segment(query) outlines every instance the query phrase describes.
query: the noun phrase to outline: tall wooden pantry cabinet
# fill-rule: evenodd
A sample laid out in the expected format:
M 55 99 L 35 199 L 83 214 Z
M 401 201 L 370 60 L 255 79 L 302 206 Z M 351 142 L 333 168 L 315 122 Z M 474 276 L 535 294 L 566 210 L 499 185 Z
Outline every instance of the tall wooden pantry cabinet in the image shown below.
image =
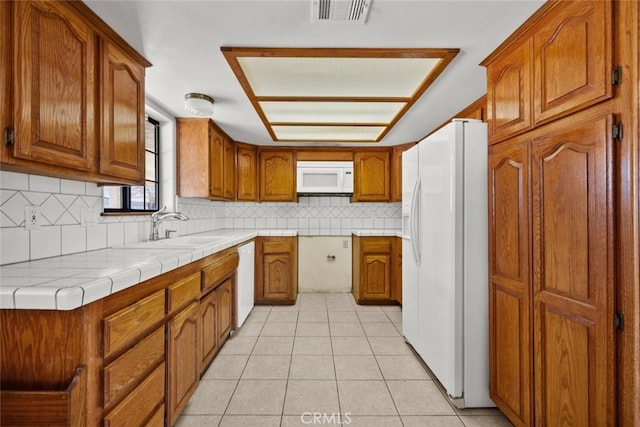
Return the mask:
M 637 207 L 638 199 L 638 4 L 634 2 L 590 1 L 549 1 L 482 63 L 487 67 L 488 88 L 487 103 L 489 129 L 490 353 L 490 396 L 515 426 L 577 426 L 638 425 L 638 276 L 626 282 L 620 280 L 638 271 Z

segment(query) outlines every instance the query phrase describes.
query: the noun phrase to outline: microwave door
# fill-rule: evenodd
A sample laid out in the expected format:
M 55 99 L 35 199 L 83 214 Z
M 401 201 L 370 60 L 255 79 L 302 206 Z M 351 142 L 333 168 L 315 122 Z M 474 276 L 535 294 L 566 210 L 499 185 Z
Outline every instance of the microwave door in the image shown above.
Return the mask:
M 310 168 L 306 168 L 303 170 L 299 170 L 298 179 L 298 193 L 334 193 L 342 191 L 342 175 L 341 171 L 337 169 L 320 168 L 314 169 Z

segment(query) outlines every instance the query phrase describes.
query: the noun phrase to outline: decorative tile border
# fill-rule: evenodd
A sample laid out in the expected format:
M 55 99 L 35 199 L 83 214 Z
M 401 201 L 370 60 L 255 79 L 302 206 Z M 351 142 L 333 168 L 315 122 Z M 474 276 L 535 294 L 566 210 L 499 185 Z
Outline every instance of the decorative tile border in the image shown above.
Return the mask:
M 0 265 L 88 251 L 119 245 L 147 240 L 150 234 L 151 224 L 149 216 L 102 216 L 102 189 L 93 183 L 54 178 L 4 171 L 0 171 Z M 204 199 L 177 197 L 177 209 L 189 217 L 190 221 L 166 221 L 161 224 L 161 235 L 168 229 L 176 230 L 176 235 L 185 235 L 227 228 L 242 229 L 286 229 L 297 230 L 299 235 L 350 235 L 353 229 L 401 229 L 401 203 L 350 203 L 349 197 L 300 197 L 298 203 L 214 202 Z M 29 231 L 24 228 L 25 206 L 41 206 L 42 224 L 39 229 Z M 82 224 L 82 209 L 88 209 L 89 217 L 86 225 Z

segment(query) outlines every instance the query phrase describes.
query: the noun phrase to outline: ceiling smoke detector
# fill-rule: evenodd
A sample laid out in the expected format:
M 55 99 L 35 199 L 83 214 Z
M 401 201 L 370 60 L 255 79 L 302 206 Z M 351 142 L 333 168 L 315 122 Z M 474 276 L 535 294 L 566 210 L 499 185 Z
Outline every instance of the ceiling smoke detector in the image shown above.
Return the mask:
M 317 23 L 344 23 L 365 24 L 372 0 L 312 0 L 312 22 Z

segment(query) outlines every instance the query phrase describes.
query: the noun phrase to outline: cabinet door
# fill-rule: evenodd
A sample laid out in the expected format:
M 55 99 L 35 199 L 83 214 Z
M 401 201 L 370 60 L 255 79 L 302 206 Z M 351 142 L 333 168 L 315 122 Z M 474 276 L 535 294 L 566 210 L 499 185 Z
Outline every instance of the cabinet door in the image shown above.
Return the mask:
M 379 152 L 358 152 L 354 153 L 354 170 L 355 180 L 354 191 L 352 201 L 356 202 L 375 201 L 389 202 L 390 198 L 390 155 L 389 151 L 381 151 Z
M 295 303 L 297 292 L 297 238 L 267 238 L 263 237 L 257 239 L 256 262 L 256 276 L 255 301 L 263 303 Z
M 218 311 L 218 327 L 217 332 L 219 345 L 222 345 L 226 340 L 230 332 L 232 324 L 232 281 L 228 279 L 220 285 L 216 290 L 219 308 Z
M 144 81 L 145 71 L 144 67 L 131 58 L 114 45 L 103 40 L 101 44 L 102 102 L 102 137 L 100 143 L 100 173 L 118 178 L 124 182 L 143 183 L 145 178 L 145 102 Z M 152 179 L 155 168 L 155 158 L 153 160 Z
M 295 153 L 292 151 L 262 151 L 259 156 L 260 160 L 260 201 L 297 201 L 296 184 L 296 168 Z
M 237 160 L 236 187 L 237 185 L 236 200 L 249 201 L 257 201 L 257 153 L 255 147 L 237 146 L 236 156 Z
M 413 146 L 415 144 L 407 144 L 405 145 L 393 147 L 391 154 L 391 183 L 390 202 L 400 202 L 402 199 L 402 153 Z
M 14 76 L 15 138 L 14 157 L 81 171 L 95 171 L 95 164 L 97 111 L 96 104 L 96 36 L 87 22 L 76 15 L 65 3 L 50 1 L 22 1 L 12 3 L 14 13 L 13 28 L 14 54 L 13 58 Z
M 198 304 L 194 302 L 168 322 L 168 367 L 168 417 L 169 425 L 173 425 L 197 387 L 200 375 L 199 331 L 198 320 L 199 313 Z
M 200 313 L 200 348 L 201 370 L 206 369 L 213 358 L 218 349 L 218 301 L 217 294 L 214 290 L 201 300 L 199 307 Z
M 212 137 L 210 119 L 200 118 L 176 118 L 176 161 L 177 183 L 177 195 L 184 197 L 192 197 L 209 198 L 211 185 L 209 169 L 212 163 L 210 157 L 211 139 Z
M 488 164 L 489 194 L 489 304 L 490 392 L 492 399 L 514 424 L 521 426 L 533 425 L 532 398 L 533 377 L 532 370 L 531 304 L 532 288 L 530 273 L 529 204 L 528 143 L 511 140 L 490 146 Z
M 614 195 L 612 189 L 614 170 L 611 135 L 612 117 L 594 117 L 590 115 L 576 124 L 577 117 L 550 130 L 547 136 L 534 140 L 532 147 L 532 197 L 534 310 L 535 384 L 535 419 L 539 425 L 610 425 L 615 418 L 615 332 L 612 324 L 615 292 L 614 283 Z
M 490 140 L 495 141 L 500 140 L 532 127 L 531 107 L 532 101 L 532 54 L 531 41 L 527 40 L 521 45 L 515 48 L 487 66 L 487 108 Z
M 611 74 L 612 68 L 612 21 L 611 17 L 612 1 L 595 1 L 564 2 L 549 16 L 549 20 L 534 36 L 535 72 L 535 116 L 536 124 L 588 106 L 612 96 Z
M 210 164 L 209 171 L 210 176 L 209 177 L 210 182 L 209 195 L 214 198 L 222 198 L 224 195 L 224 153 L 225 149 L 224 144 L 224 138 L 222 134 L 215 129 L 210 120 L 209 125 L 210 145 L 209 160 Z M 196 173 L 198 171 L 192 171 Z
M 362 238 L 360 245 L 360 300 L 391 300 L 391 288 L 393 257 L 392 256 L 392 238 L 378 237 Z
M 236 184 L 235 181 L 236 167 L 235 146 L 232 140 L 227 137 L 224 137 L 224 153 L 223 160 L 224 164 L 223 167 L 224 171 L 223 184 L 223 195 L 226 200 L 235 200 L 235 188 Z

